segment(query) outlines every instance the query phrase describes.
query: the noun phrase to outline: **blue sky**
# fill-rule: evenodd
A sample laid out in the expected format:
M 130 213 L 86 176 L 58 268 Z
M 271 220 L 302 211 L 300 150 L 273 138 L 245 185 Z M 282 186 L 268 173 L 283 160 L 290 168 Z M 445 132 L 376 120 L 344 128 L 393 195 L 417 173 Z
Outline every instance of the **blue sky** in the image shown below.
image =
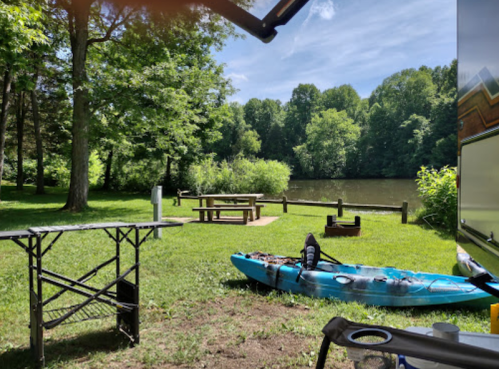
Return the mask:
M 239 91 L 229 99 L 245 104 L 251 97 L 279 99 L 284 103 L 290 99 L 293 89 L 301 83 L 314 83 L 321 91 L 344 84 L 351 84 L 364 99 L 388 76 L 403 69 L 414 68 L 424 65 L 431 67 L 447 65 L 457 56 L 456 45 L 456 0 L 312 0 L 286 25 L 277 28 L 278 34 L 271 43 L 265 44 L 248 34 L 245 39 L 229 40 L 223 51 L 215 54 L 217 60 L 226 64 L 225 73 Z M 257 0 L 251 12 L 261 18 L 276 4 L 278 0 Z

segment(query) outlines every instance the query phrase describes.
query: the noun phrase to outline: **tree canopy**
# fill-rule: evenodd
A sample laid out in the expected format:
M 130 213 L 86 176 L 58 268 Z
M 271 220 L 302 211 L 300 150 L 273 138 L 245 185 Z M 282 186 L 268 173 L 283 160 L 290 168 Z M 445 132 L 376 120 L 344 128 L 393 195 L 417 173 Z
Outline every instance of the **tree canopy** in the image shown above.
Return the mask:
M 422 165 L 439 167 L 456 164 L 457 141 L 456 136 L 456 117 L 457 111 L 456 94 L 457 62 L 453 61 L 450 66 L 438 66 L 433 69 L 425 66 L 418 69 L 406 69 L 389 76 L 373 91 L 369 98 L 362 99 L 351 85 L 342 85 L 321 91 L 311 84 L 300 84 L 293 91 L 290 101 L 282 105 L 280 101 L 251 99 L 243 106 L 246 129 L 253 129 L 257 131 L 263 143 L 258 157 L 266 159 L 276 159 L 284 161 L 293 168 L 293 177 L 298 178 L 366 178 L 395 177 L 414 178 Z M 215 150 L 220 159 L 229 158 L 223 152 Z

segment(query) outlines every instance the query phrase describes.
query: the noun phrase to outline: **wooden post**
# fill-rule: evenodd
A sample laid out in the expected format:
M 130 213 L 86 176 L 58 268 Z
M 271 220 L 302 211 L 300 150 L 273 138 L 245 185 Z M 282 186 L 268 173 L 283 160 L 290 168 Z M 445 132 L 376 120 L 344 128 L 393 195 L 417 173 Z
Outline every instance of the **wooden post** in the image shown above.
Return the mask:
M 343 217 L 343 201 L 340 197 L 340 199 L 338 199 L 338 217 Z
M 406 201 L 404 201 L 402 205 L 402 224 L 407 224 L 408 212 L 408 202 Z
M 199 207 L 203 207 L 203 199 L 201 198 L 199 198 Z
M 332 227 L 333 223 L 333 216 L 331 215 L 327 215 L 327 227 Z
M 286 213 L 287 213 L 287 197 L 285 196 L 283 196 L 283 212 Z
M 177 191 L 177 204 L 180 208 L 181 204 L 181 192 L 179 188 Z

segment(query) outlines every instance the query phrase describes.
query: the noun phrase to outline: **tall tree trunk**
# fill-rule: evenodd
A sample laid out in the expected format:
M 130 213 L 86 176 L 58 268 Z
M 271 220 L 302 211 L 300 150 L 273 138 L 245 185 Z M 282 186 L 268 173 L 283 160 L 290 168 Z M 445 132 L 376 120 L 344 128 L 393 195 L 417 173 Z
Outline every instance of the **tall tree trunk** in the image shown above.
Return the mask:
M 72 4 L 74 11 L 74 32 L 71 36 L 71 42 L 73 70 L 73 120 L 72 135 L 73 139 L 72 146 L 71 176 L 69 192 L 67 202 L 64 209 L 76 212 L 83 210 L 87 205 L 89 188 L 88 181 L 89 153 L 88 142 L 89 144 L 89 124 L 90 118 L 89 101 L 86 70 L 85 66 L 86 62 L 88 34 L 88 24 L 91 1 L 85 0 L 81 0 Z
M 172 162 L 171 157 L 170 155 L 167 156 L 167 160 L 166 171 L 164 181 L 164 186 L 166 190 L 170 190 L 173 189 L 171 177 L 171 166 Z
M 104 190 L 108 190 L 110 189 L 111 179 L 111 172 L 113 156 L 113 149 L 112 146 L 108 154 L 108 156 L 106 162 L 106 168 L 105 172 L 104 181 L 102 188 Z
M 38 103 L 37 94 L 36 88 L 37 88 L 38 73 L 35 73 L 34 80 L 35 86 L 31 92 L 31 100 L 34 126 L 36 147 L 37 159 L 37 171 L 36 190 L 36 194 L 44 194 L 44 172 L 43 153 L 43 149 L 41 132 Z
M 10 95 L 12 80 L 12 75 L 9 66 L 7 66 L 4 75 L 3 87 L 2 98 L 2 103 L 0 117 L 0 197 L 1 195 L 1 183 L 3 174 L 4 166 L 4 156 L 5 148 L 6 132 L 8 112 L 10 105 Z M 0 199 L 1 202 L 1 196 Z
M 26 113 L 24 104 L 25 94 L 24 90 L 19 92 L 16 112 L 17 134 L 17 183 L 17 190 L 23 190 L 24 177 L 23 174 L 23 151 L 24 131 L 24 127 L 25 117 Z

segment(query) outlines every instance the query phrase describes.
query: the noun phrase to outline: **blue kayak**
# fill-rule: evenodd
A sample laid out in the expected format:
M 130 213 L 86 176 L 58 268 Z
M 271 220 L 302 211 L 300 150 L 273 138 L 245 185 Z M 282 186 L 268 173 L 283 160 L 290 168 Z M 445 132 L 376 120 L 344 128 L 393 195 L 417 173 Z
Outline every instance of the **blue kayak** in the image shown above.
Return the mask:
M 302 260 L 257 252 L 247 254 L 239 253 L 231 255 L 231 260 L 235 267 L 249 278 L 278 289 L 289 292 L 322 298 L 338 299 L 344 301 L 355 301 L 369 305 L 386 306 L 419 306 L 470 303 L 493 303 L 494 301 L 489 294 L 466 282 L 464 277 L 408 271 L 389 267 L 373 267 L 360 265 L 336 263 L 323 260 L 318 261 L 314 270 L 307 270 L 302 267 Z M 490 287 L 499 288 L 499 284 L 491 282 Z

